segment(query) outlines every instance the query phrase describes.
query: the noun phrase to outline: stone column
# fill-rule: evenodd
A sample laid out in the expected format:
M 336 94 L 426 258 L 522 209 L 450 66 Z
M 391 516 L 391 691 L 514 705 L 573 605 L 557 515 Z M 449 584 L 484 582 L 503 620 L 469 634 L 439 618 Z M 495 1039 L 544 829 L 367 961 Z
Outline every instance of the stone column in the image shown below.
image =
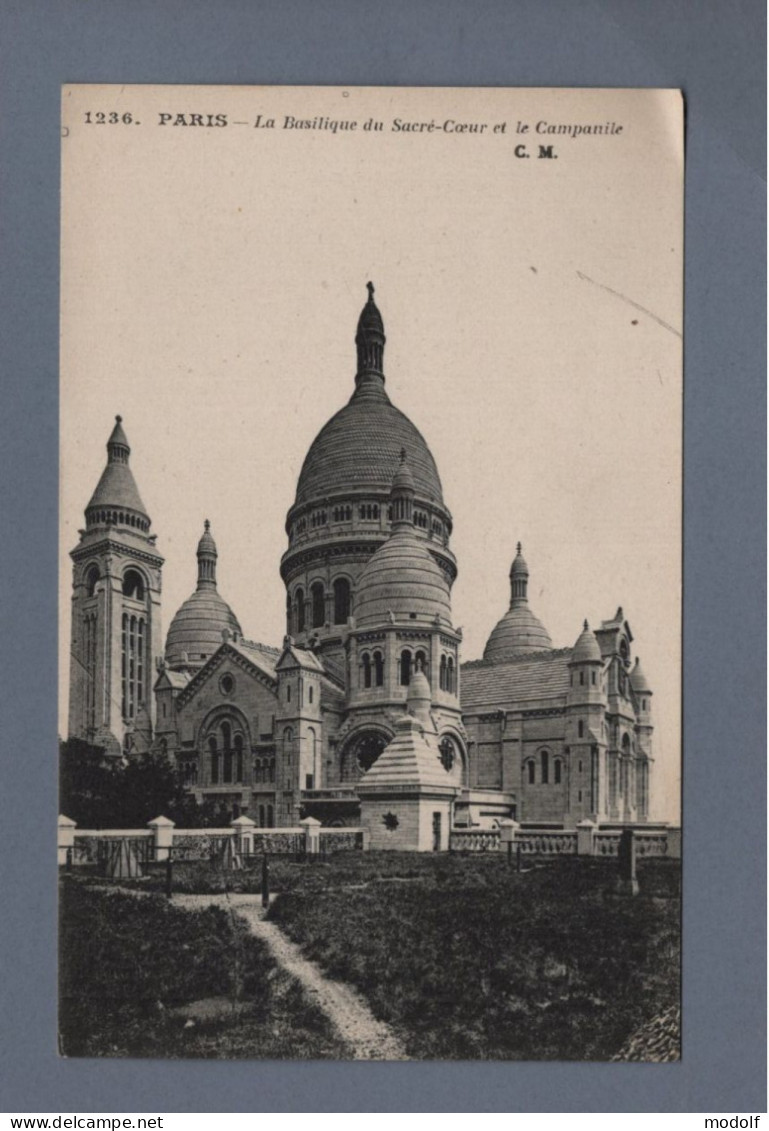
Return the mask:
M 169 857 L 173 842 L 175 823 L 163 815 L 147 823 L 149 827 L 154 833 L 155 861 L 166 861 Z
M 63 815 L 59 815 L 57 825 L 57 857 L 59 865 L 66 865 L 67 861 L 67 853 L 74 849 L 75 830 L 77 826 L 75 822 Z

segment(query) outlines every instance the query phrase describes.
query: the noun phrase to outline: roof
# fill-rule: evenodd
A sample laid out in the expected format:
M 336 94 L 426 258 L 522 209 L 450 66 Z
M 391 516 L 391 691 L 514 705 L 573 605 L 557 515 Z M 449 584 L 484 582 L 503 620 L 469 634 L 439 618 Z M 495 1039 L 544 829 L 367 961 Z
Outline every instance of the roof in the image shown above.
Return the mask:
M 367 787 L 418 785 L 450 789 L 456 785 L 441 761 L 437 735 L 426 735 L 416 718 L 407 715 L 397 719 L 395 736 L 368 770 L 359 780 L 356 787 L 359 794 L 365 794 Z
M 138 491 L 130 466 L 126 463 L 118 462 L 108 462 L 99 480 L 96 488 L 85 510 L 98 507 L 116 507 L 128 509 L 139 513 L 146 517 L 147 511 Z
M 565 697 L 568 691 L 570 679 L 569 664 L 572 649 L 563 648 L 546 651 L 529 653 L 494 663 L 483 660 L 468 662 L 461 666 L 460 696 L 462 711 L 468 713 L 489 708 L 499 708 L 541 699 Z
M 295 502 L 299 504 L 356 489 L 367 488 L 388 494 L 400 462 L 401 450 L 406 450 L 417 497 L 443 505 L 442 488 L 435 461 L 422 435 L 409 419 L 392 404 L 380 379 L 372 379 L 356 389 L 347 405 L 334 415 L 320 431 L 310 447 L 300 473 Z
M 260 669 L 271 678 L 275 679 L 276 664 L 280 654 L 280 650 L 262 644 L 241 639 L 235 640 L 230 639 L 227 644 Z
M 312 670 L 325 674 L 323 664 L 315 653 L 307 649 L 298 648 L 293 642 L 285 645 L 281 652 L 280 657 L 276 666 L 276 670 L 280 670 L 284 666 L 284 660 L 288 657 L 299 667 L 306 670 Z

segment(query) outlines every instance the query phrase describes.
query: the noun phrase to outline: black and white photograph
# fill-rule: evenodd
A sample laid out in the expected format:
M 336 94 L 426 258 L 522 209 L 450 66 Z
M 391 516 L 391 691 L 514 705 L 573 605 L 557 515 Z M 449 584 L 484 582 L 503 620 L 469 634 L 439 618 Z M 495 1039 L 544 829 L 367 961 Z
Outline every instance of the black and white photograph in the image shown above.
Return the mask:
M 680 90 L 66 85 L 62 92 L 59 618 L 59 1055 L 70 1058 L 668 1062 L 681 1059 L 681 657 L 683 246 L 683 103 Z

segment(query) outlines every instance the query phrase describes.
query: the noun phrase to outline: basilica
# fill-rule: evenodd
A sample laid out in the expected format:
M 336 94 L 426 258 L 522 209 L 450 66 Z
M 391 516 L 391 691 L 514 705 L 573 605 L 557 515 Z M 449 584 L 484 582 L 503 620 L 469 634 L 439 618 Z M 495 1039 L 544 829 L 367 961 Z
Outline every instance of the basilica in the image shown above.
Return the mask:
M 306 455 L 286 524 L 287 545 L 279 566 L 286 593 L 286 632 L 280 647 L 250 641 L 217 586 L 217 546 L 207 519 L 197 545 L 197 588 L 172 615 L 165 639 L 161 627 L 161 554 L 130 466 L 130 446 L 119 415 L 107 444 L 108 461 L 89 503 L 73 560 L 69 734 L 103 746 L 107 756 L 127 757 L 153 749 L 174 759 L 199 802 L 212 797 L 234 817 L 245 814 L 261 827 L 288 827 L 309 816 L 332 826 L 369 826 L 374 847 L 447 847 L 450 829 L 486 829 L 510 817 L 526 828 L 571 829 L 587 818 L 598 824 L 643 823 L 649 815 L 652 756 L 652 691 L 632 648 L 633 636 L 622 609 L 593 627 L 575 616 L 575 643 L 556 648 L 528 599 L 529 569 L 520 544 L 510 570 L 510 605 L 491 630 L 481 659 L 463 660 L 461 631 L 452 624 L 451 592 L 458 566 L 451 548 L 452 522 L 433 455 L 419 430 L 392 402 L 385 386 L 385 331 L 370 283 L 356 331 L 357 369 L 351 398 L 320 431 Z

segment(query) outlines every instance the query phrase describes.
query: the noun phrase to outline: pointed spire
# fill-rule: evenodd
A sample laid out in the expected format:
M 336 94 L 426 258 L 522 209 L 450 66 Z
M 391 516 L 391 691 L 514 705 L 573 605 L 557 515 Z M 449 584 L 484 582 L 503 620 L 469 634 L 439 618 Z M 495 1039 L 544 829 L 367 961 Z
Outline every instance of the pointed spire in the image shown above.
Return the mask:
M 413 523 L 413 502 L 415 494 L 415 486 L 413 476 L 409 467 L 405 447 L 401 451 L 399 465 L 392 482 L 390 499 L 392 510 L 391 526 L 393 530 L 399 527 L 411 527 Z
M 216 589 L 216 563 L 218 555 L 215 542 L 210 532 L 210 523 L 207 518 L 204 522 L 204 532 L 198 544 L 197 550 L 198 568 L 198 578 L 197 589 Z
M 127 464 L 130 453 L 130 447 L 126 436 L 122 426 L 122 416 L 116 415 L 115 420 L 116 422 L 112 432 L 107 442 L 108 460 L 111 463 L 118 462 Z
M 137 489 L 129 463 L 130 447 L 122 423 L 122 417 L 118 415 L 106 445 L 108 456 L 107 463 L 85 511 L 88 527 L 99 524 L 131 526 L 145 534 L 149 534 L 150 520 Z
M 511 566 L 510 574 L 511 588 L 511 609 L 528 604 L 527 591 L 529 572 L 527 564 L 522 554 L 522 544 L 518 541 L 516 556 Z
M 386 340 L 382 318 L 374 299 L 374 286 L 372 282 L 367 282 L 368 299 L 360 315 L 356 332 L 357 362 L 356 386 L 360 385 L 361 381 L 373 378 L 384 383 L 383 359 L 384 347 Z

